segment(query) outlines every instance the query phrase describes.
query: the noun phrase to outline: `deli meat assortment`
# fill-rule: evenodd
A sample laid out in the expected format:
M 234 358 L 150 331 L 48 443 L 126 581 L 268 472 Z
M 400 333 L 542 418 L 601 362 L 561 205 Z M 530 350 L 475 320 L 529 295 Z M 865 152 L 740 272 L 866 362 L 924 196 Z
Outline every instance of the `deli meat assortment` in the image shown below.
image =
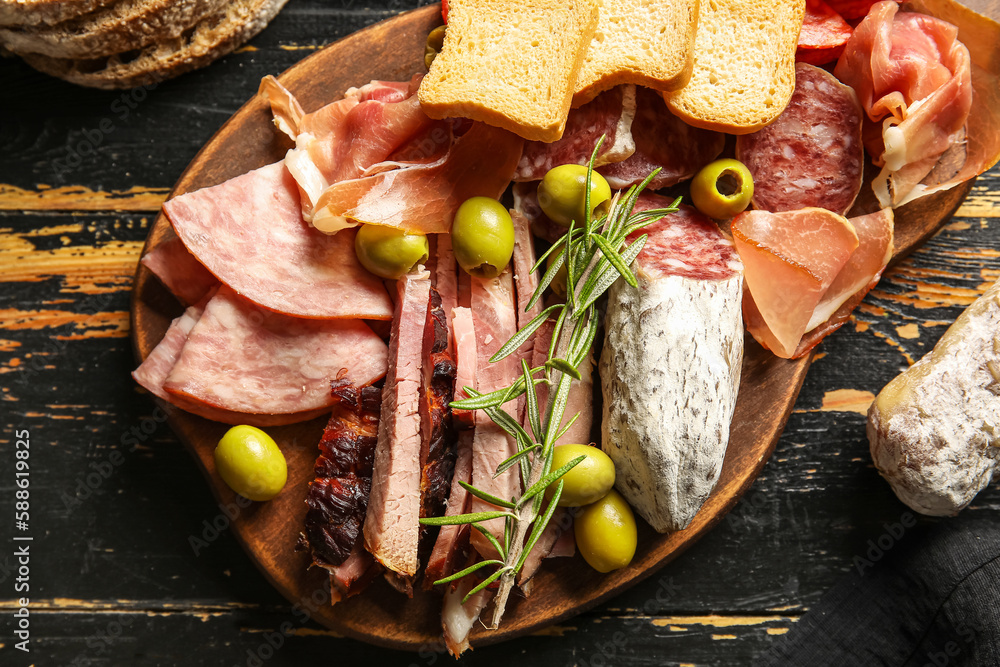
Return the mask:
M 298 546 L 329 576 L 333 604 L 381 579 L 409 597 L 422 587 L 442 594 L 442 637 L 455 656 L 469 647 L 469 633 L 478 619 L 497 627 L 511 585 L 529 596 L 543 558 L 580 554 L 601 572 L 627 565 L 608 554 L 629 538 L 575 540 L 592 507 L 637 514 L 659 532 L 684 530 L 714 489 L 725 457 L 742 369 L 744 330 L 780 358 L 800 358 L 841 325 L 879 279 L 893 253 L 894 208 L 982 174 L 1000 157 L 1000 88 L 990 52 L 1000 40 L 1000 27 L 948 0 L 923 0 L 901 7 L 891 0 L 670 0 L 598 9 L 596 0 L 558 7 L 566 22 L 555 31 L 545 10 L 502 0 L 445 2 L 445 41 L 428 40 L 429 72 L 401 82 L 373 81 L 345 91 L 343 97 L 308 113 L 276 78 L 266 76 L 259 87 L 289 148 L 284 159 L 211 187 L 173 197 L 162 208 L 173 230 L 141 260 L 186 308 L 132 376 L 154 396 L 208 420 L 267 427 L 329 415 L 307 495 L 308 510 Z M 872 429 L 877 463 L 902 496 L 934 513 L 961 508 L 974 484 L 938 489 L 897 463 L 911 444 L 883 421 L 905 412 L 898 392 L 879 402 Z M 357 228 L 376 226 L 390 239 L 415 238 L 412 269 L 388 274 Z M 608 458 L 616 491 L 607 488 L 572 516 L 551 497 L 579 498 L 575 474 Z M 527 489 L 531 460 L 548 467 L 556 444 L 588 444 L 594 438 L 597 449 Z M 488 201 L 499 222 L 474 238 L 451 232 L 459 205 Z M 552 173 L 582 173 L 578 206 L 584 216 L 568 230 L 552 212 L 568 186 Z M 599 304 L 600 321 L 577 332 L 573 308 L 596 283 L 610 292 Z M 521 559 L 506 570 L 509 553 L 522 553 L 511 528 L 528 506 L 536 508 Z M 550 403 L 565 406 L 566 422 L 545 426 Z M 515 204 L 508 221 L 495 202 L 510 190 Z M 610 264 L 575 265 L 582 247 Z M 632 225 L 607 249 L 615 223 Z M 717 167 L 708 192 L 701 177 L 709 164 Z M 506 244 L 507 254 L 497 267 L 489 252 Z M 510 389 L 501 405 L 483 395 Z M 470 245 L 490 257 L 469 263 Z M 757 15 L 753 34 L 738 20 Z M 658 68 L 648 54 L 670 54 Z M 471 526 L 461 515 L 486 512 Z M 862 180 L 869 159 L 875 180 Z

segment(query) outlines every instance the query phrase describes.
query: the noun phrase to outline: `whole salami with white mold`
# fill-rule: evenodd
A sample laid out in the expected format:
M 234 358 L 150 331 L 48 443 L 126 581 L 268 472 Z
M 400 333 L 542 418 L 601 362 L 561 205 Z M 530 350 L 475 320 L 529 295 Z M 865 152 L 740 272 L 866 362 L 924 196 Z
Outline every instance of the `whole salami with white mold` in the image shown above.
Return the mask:
M 654 529 L 661 532 L 685 529 L 712 491 L 722 470 L 740 380 L 744 338 L 741 310 L 743 287 L 742 265 L 733 247 L 715 224 L 690 208 L 684 207 L 641 230 L 650 236 L 633 266 L 639 285 L 635 289 L 620 279 L 610 290 L 605 326 L 606 336 L 599 366 L 604 398 L 602 448 L 616 463 L 616 488 Z M 635 210 L 669 205 L 667 199 L 643 194 Z

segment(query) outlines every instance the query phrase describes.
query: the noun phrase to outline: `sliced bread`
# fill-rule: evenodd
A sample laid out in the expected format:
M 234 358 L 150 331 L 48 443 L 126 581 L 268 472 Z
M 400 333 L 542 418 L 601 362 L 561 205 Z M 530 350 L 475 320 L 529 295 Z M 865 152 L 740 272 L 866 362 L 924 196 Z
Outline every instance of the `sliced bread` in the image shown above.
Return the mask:
M 773 121 L 787 106 L 795 87 L 795 52 L 805 10 L 805 0 L 703 0 L 696 34 L 693 71 L 689 82 L 677 92 L 663 94 L 672 112 L 693 126 L 735 134 L 754 132 Z
M 690 76 L 693 62 L 694 46 L 700 0 L 600 0 L 600 16 L 597 28 L 587 51 L 576 86 L 573 106 L 579 106 L 593 99 L 597 94 L 620 84 L 636 84 L 662 91 L 672 91 L 685 86 Z
M 203 66 L 229 53 L 262 30 L 288 0 L 232 0 L 177 37 L 147 46 L 139 50 L 97 59 L 79 60 L 53 58 L 37 54 L 23 54 L 24 61 L 38 70 L 80 85 L 106 89 L 129 88 L 154 83 Z
M 449 0 L 448 27 L 441 52 L 434 60 L 427 75 L 423 78 L 418 93 L 424 112 L 432 118 L 466 117 L 509 130 L 529 140 L 553 142 L 562 136 L 581 64 L 598 22 L 598 0 Z
M 52 26 L 12 27 L 0 28 L 0 44 L 15 53 L 37 53 L 57 58 L 83 58 L 90 59 L 138 49 L 154 42 L 175 38 L 210 13 L 219 10 L 228 0 L 121 0 L 89 14 Z
M 0 26 L 53 25 L 77 17 L 112 3 L 116 0 L 0 0 Z

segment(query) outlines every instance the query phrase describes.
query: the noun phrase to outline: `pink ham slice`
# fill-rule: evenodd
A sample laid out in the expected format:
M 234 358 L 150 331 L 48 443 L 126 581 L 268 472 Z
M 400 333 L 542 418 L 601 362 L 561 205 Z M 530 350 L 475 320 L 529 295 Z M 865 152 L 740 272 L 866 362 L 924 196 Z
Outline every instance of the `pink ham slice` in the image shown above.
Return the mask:
M 945 21 L 917 13 L 898 13 L 898 4 L 889 0 L 874 5 L 855 30 L 834 70 L 838 78 L 855 89 L 872 125 L 866 133 L 866 147 L 882 170 L 872 185 L 882 207 L 898 206 L 925 194 L 941 182 L 922 183 L 932 172 L 943 154 L 964 139 L 964 131 L 973 102 L 972 71 L 969 50 L 957 39 L 958 29 Z M 948 180 L 957 169 L 943 179 Z
M 380 279 L 366 271 L 355 258 L 353 232 L 329 236 L 309 227 L 301 218 L 298 189 L 282 163 L 275 163 L 214 186 L 175 197 L 164 203 L 163 209 L 174 229 L 192 255 L 223 283 L 241 296 L 268 310 L 304 318 L 331 319 L 340 318 L 391 319 L 392 304 Z
M 180 302 L 186 306 L 190 306 L 199 302 L 219 284 L 217 279 L 189 252 L 179 238 L 172 235 L 169 239 L 162 241 L 150 252 L 145 254 L 141 261 Z
M 692 177 L 703 166 L 715 159 L 724 148 L 726 135 L 689 126 L 670 112 L 660 94 L 652 90 L 641 87 L 637 89 L 636 115 L 631 129 L 635 144 L 635 152 L 625 160 L 601 167 L 598 171 L 607 179 L 612 188 L 622 189 L 639 183 L 658 167 L 663 168 L 649 186 L 652 190 L 667 187 Z
M 796 64 L 795 90 L 786 108 L 773 123 L 759 131 L 736 137 L 736 157 L 750 169 L 754 182 L 753 204 L 756 208 L 774 212 L 819 206 L 845 216 L 861 189 L 864 164 L 864 149 L 861 139 L 863 114 L 854 91 L 820 68 L 801 62 Z
M 277 426 L 304 421 L 317 417 L 325 412 L 325 408 L 300 413 L 279 415 L 263 415 L 234 412 L 222 409 L 184 397 L 170 394 L 165 390 L 163 385 L 177 361 L 192 329 L 201 317 L 204 310 L 204 303 L 188 308 L 182 315 L 174 320 L 162 339 L 133 374 L 133 378 L 142 386 L 159 398 L 181 409 L 209 420 L 230 424 L 246 424 L 261 427 Z
M 508 269 L 496 278 L 486 280 L 472 277 L 472 314 L 474 319 L 477 348 L 476 390 L 483 394 L 504 388 L 513 383 L 519 374 L 518 365 L 514 354 L 496 362 L 489 362 L 490 358 L 516 333 L 515 299 L 511 273 Z M 516 443 L 482 411 L 476 411 L 472 461 L 472 484 L 478 488 L 498 497 L 508 499 L 514 497 L 520 490 L 519 468 L 515 466 L 497 477 L 493 477 L 499 464 L 517 452 Z M 496 558 L 496 552 L 483 535 L 476 531 L 471 537 L 472 544 L 484 558 Z M 495 519 L 485 523 L 485 527 L 498 539 L 503 540 L 503 520 Z M 472 511 L 491 511 L 497 508 L 475 497 L 472 501 Z M 502 409 L 517 420 L 516 405 L 513 401 L 505 404 Z
M 480 123 L 474 123 L 470 129 L 455 140 L 450 149 L 441 159 L 430 163 L 418 163 L 364 177 L 336 182 L 325 190 L 317 202 L 312 224 L 328 233 L 362 223 L 384 225 L 427 234 L 448 232 L 459 204 L 472 196 L 499 198 L 508 185 L 521 154 L 523 140 L 512 133 Z
M 531 141 L 525 143 L 524 150 L 513 177 L 515 181 L 540 181 L 551 168 L 564 164 L 587 164 L 601 135 L 606 138 L 595 160 L 595 167 L 624 160 L 635 151 L 635 143 L 631 134 L 631 127 L 636 110 L 636 86 L 627 85 L 614 88 L 599 95 L 591 102 L 570 111 L 562 138 L 550 143 Z
M 748 330 L 759 342 L 780 357 L 791 358 L 808 327 L 814 311 L 859 244 L 859 238 L 852 225 L 843 217 L 825 209 L 808 208 L 802 210 L 777 213 L 754 211 L 742 213 L 732 223 L 733 242 L 745 266 L 746 294 L 744 298 L 744 312 Z M 766 327 L 755 326 L 754 309 L 758 311 Z
M 414 577 L 418 568 L 419 523 L 421 504 L 421 421 L 419 408 L 421 391 L 423 336 L 428 313 L 431 284 L 429 272 L 423 271 L 406 275 L 397 282 L 398 296 L 389 348 L 389 371 L 384 386 L 370 498 L 363 529 L 366 549 L 386 568 L 407 578 Z
M 791 358 L 798 358 L 808 353 L 824 338 L 842 326 L 865 296 L 878 282 L 893 252 L 893 209 L 883 209 L 874 213 L 849 219 L 858 236 L 859 244 L 824 294 L 814 310 L 807 326 L 807 331 L 799 341 Z M 768 328 L 752 299 L 745 303 L 745 315 L 748 329 L 763 332 Z M 761 333 L 761 338 L 767 340 L 767 333 Z
M 194 402 L 217 409 L 251 414 L 292 416 L 303 412 L 326 411 L 333 403 L 329 382 L 339 378 L 361 386 L 369 384 L 384 375 L 387 355 L 386 345 L 361 321 L 319 321 L 298 319 L 262 310 L 240 298 L 227 288 L 223 288 L 209 301 L 197 323 L 193 326 L 181 351 L 162 386 L 172 401 Z

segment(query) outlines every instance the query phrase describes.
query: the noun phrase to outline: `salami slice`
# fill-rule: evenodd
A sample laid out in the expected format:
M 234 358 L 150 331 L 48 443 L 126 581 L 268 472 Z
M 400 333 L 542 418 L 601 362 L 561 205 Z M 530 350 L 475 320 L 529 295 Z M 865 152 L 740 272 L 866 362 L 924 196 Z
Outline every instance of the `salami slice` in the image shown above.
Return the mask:
M 786 109 L 772 124 L 757 132 L 736 137 L 736 157 L 747 166 L 754 178 L 754 207 L 771 212 L 792 211 L 810 207 L 824 208 L 842 215 L 849 210 L 861 189 L 864 163 L 864 151 L 861 139 L 862 111 L 853 89 L 840 83 L 835 77 L 824 70 L 804 63 L 796 63 L 796 89 Z
M 245 298 L 266 309 L 298 317 L 328 319 L 343 318 L 392 319 L 392 304 L 380 279 L 366 271 L 355 257 L 353 231 L 330 236 L 308 226 L 302 219 L 297 185 L 280 161 L 214 186 L 169 199 L 162 207 L 174 229 L 192 255 L 223 283 Z
M 796 60 L 819 66 L 835 61 L 840 55 L 853 32 L 851 26 L 823 0 L 807 0 L 804 20 L 797 47 Z
M 334 403 L 330 391 L 331 380 L 344 379 L 362 387 L 386 374 L 387 346 L 361 321 L 332 320 L 322 321 L 293 318 L 261 309 L 240 298 L 227 288 L 222 288 L 208 303 L 202 316 L 192 328 L 177 359 L 163 385 L 168 394 L 218 409 L 255 414 L 280 415 L 327 409 Z
M 550 143 L 535 141 L 525 142 L 524 149 L 513 178 L 514 182 L 541 180 L 551 168 L 564 164 L 587 165 L 598 139 L 603 135 L 605 139 L 600 152 L 595 160 L 595 167 L 624 160 L 635 151 L 635 144 L 631 134 L 631 127 L 636 109 L 636 86 L 627 85 L 616 87 L 597 96 L 593 101 L 570 111 L 562 138 Z
M 672 114 L 660 94 L 648 88 L 638 88 L 636 94 L 636 114 L 631 130 L 635 143 L 635 152 L 623 161 L 601 167 L 598 171 L 607 179 L 612 188 L 621 189 L 641 182 L 656 168 L 662 169 L 650 185 L 651 190 L 670 186 L 692 177 L 701 167 L 715 159 L 724 148 L 726 138 L 723 134 L 690 126 Z

